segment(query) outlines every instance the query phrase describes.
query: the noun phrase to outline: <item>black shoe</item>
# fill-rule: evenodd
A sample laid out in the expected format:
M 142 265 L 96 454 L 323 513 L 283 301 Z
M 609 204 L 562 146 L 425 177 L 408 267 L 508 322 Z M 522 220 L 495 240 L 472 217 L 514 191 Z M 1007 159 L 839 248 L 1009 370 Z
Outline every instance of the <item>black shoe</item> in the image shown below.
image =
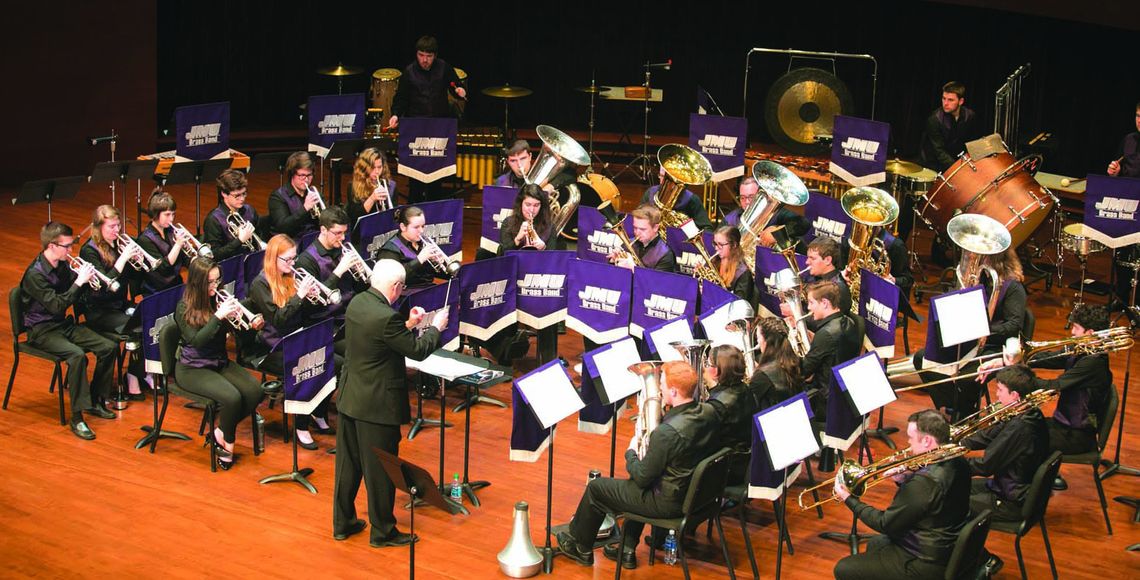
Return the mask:
M 400 532 L 396 529 L 393 534 L 382 540 L 370 540 L 370 546 L 375 548 L 392 547 L 397 547 L 406 546 L 414 542 L 418 542 L 418 535 L 414 535 L 409 533 Z
M 71 420 L 70 427 L 71 432 L 81 439 L 88 440 L 94 440 L 97 436 L 82 419 L 77 420 Z
M 621 553 L 620 562 L 622 568 L 630 570 L 636 569 L 637 565 L 636 554 L 635 550 L 624 550 L 621 544 L 606 545 L 603 549 L 603 555 L 609 560 L 619 562 L 619 549 Z
M 218 458 L 223 458 L 232 459 L 233 453 L 229 451 L 220 443 L 217 440 L 213 433 L 206 433 L 206 445 L 214 445 L 215 453 Z
M 216 459 L 218 467 L 223 471 L 227 471 L 233 467 L 234 462 L 232 456 L 227 460 L 223 456 L 219 454 Z
M 141 393 L 128 393 L 127 400 L 134 402 L 145 401 L 146 397 L 145 393 L 139 392 Z
M 310 431 L 318 434 L 327 435 L 336 435 L 336 430 L 335 428 L 330 422 L 328 428 L 322 428 L 314 421 L 313 421 L 310 428 Z
M 1059 475 L 1054 479 L 1052 485 L 1052 489 L 1058 491 L 1063 491 L 1068 489 L 1068 485 L 1064 478 Z
M 105 408 L 102 403 L 97 403 L 91 408 L 85 410 L 84 412 L 103 419 L 116 419 L 117 415 L 113 412 Z
M 1003 568 L 1004 563 L 1000 557 L 990 554 L 989 558 L 978 572 L 977 577 L 979 579 L 985 579 L 992 578 Z
M 351 522 L 343 532 L 334 532 L 333 537 L 335 541 L 344 541 L 349 537 L 363 531 L 366 527 L 366 522 L 361 519 L 356 519 Z
M 567 531 L 557 532 L 556 537 L 559 549 L 566 556 L 580 565 L 585 566 L 593 566 L 593 555 L 592 551 L 582 551 L 578 546 L 572 535 Z
M 318 450 L 318 445 L 315 440 L 308 443 L 306 443 L 297 438 L 297 445 L 307 450 Z

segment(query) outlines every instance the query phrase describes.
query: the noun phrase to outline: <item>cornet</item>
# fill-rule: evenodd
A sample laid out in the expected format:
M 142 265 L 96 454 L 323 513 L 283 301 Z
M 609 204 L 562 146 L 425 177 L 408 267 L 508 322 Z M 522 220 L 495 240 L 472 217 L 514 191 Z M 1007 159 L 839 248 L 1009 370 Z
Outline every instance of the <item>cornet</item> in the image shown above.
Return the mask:
M 313 218 L 319 218 L 322 212 L 326 207 L 325 203 L 316 189 L 308 185 L 306 193 L 317 193 L 317 202 L 309 211 Z
M 240 230 L 250 223 L 243 218 L 241 214 L 235 211 L 231 211 L 227 217 L 227 223 L 230 234 L 236 239 L 240 239 Z M 266 249 L 266 244 L 254 231 L 250 238 L 242 243 L 251 251 L 257 251 Z
M 117 292 L 121 286 L 118 281 L 108 277 L 92 266 L 94 275 L 88 282 L 88 286 L 93 290 L 99 290 L 105 287 L 112 292 Z M 89 262 L 77 256 L 69 255 L 66 256 L 70 267 L 74 272 L 78 273 L 83 266 L 89 265 Z
M 137 271 L 142 272 L 149 272 L 158 267 L 160 259 L 150 255 L 133 239 L 127 235 L 120 233 L 113 244 L 116 250 L 121 254 L 129 254 L 128 264 Z
M 382 192 L 386 194 L 384 199 L 379 206 L 379 211 L 387 211 L 394 208 L 394 204 L 386 181 L 381 177 L 377 179 L 377 185 L 374 189 L 374 193 L 378 191 Z
M 346 241 L 342 243 L 342 260 L 348 260 L 348 268 L 353 278 L 361 282 L 369 282 L 372 275 L 372 271 L 351 243 Z
M 307 299 L 314 304 L 325 306 L 339 304 L 341 300 L 341 294 L 339 289 L 330 289 L 306 271 L 306 270 L 299 268 L 294 268 L 294 274 L 295 280 L 298 284 L 298 289 L 303 281 L 311 278 L 313 287 L 318 291 L 316 293 L 312 293 L 302 297 Z
M 238 310 L 227 316 L 227 319 L 235 329 L 242 330 L 258 329 L 263 326 L 264 320 L 262 314 L 254 314 L 238 301 L 239 306 Z M 232 300 L 236 300 L 233 296 L 223 289 L 219 288 L 214 292 L 220 304 Z
M 175 236 L 185 239 L 184 250 L 193 260 L 198 257 L 213 258 L 213 253 L 209 246 L 196 239 L 181 223 L 173 225 Z
M 534 226 L 533 220 L 524 220 L 522 227 L 526 228 L 525 235 L 526 246 L 535 246 L 539 240 L 539 236 Z
M 438 273 L 452 277 L 456 275 L 460 268 L 460 264 L 451 260 L 430 237 L 423 235 L 420 240 L 430 251 L 429 263 Z

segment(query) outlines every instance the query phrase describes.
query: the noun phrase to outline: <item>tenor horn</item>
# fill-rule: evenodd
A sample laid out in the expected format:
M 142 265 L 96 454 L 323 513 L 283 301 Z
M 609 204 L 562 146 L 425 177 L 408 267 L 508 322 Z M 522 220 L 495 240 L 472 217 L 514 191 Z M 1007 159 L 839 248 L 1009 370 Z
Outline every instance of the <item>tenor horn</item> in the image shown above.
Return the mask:
M 741 215 L 739 228 L 741 233 L 741 248 L 746 263 L 750 271 L 755 272 L 755 256 L 761 234 L 781 206 L 803 206 L 809 200 L 809 191 L 801 179 L 785 167 L 770 161 L 759 161 L 753 166 L 752 176 L 760 187 L 760 195 Z
M 850 235 L 848 241 L 850 251 L 846 271 L 846 277 L 852 301 L 852 313 L 858 315 L 860 288 L 860 269 L 866 269 L 882 277 L 889 275 L 890 267 L 885 246 L 877 236 L 881 229 L 897 220 L 899 213 L 899 206 L 893 197 L 881 189 L 870 187 L 856 187 L 844 193 L 840 200 L 842 209 L 853 221 Z
M 675 204 L 687 186 L 697 186 L 706 184 L 712 177 L 711 163 L 701 153 L 687 146 L 678 144 L 666 144 L 659 149 L 657 155 L 658 161 L 664 172 L 664 177 L 660 186 L 654 197 L 654 203 L 662 213 L 662 224 L 668 227 L 679 227 L 690 218 L 675 209 Z

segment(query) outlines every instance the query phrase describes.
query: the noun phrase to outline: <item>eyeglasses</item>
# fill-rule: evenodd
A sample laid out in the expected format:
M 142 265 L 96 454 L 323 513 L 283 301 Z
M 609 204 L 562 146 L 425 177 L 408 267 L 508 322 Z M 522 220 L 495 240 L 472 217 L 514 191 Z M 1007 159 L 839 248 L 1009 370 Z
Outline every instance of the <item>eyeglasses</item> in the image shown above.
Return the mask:
M 231 197 L 236 198 L 240 198 L 244 199 L 248 196 L 248 192 L 246 191 L 242 191 L 238 192 L 231 192 L 227 194 Z
M 727 247 L 731 245 L 729 242 L 717 242 L 713 242 L 714 247 L 718 248 Z
M 301 173 L 297 172 L 295 176 L 302 179 L 309 179 L 313 177 L 313 173 Z
M 212 278 L 208 280 L 208 285 L 211 286 L 219 286 L 221 283 L 221 278 Z
M 74 244 L 74 240 L 72 243 L 65 244 L 61 244 L 57 242 L 53 242 L 51 243 L 55 245 L 58 247 L 66 249 L 70 249 Z
M 295 263 L 298 257 L 294 256 L 290 257 L 285 257 L 279 256 L 277 259 L 285 263 L 290 264 L 290 265 Z

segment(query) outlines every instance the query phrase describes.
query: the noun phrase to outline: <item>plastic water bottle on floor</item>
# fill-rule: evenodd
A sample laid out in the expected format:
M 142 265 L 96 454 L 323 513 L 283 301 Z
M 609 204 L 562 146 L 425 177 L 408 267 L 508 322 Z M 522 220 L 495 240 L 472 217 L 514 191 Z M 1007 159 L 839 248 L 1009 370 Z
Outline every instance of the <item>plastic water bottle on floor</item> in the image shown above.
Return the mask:
M 670 530 L 664 544 L 664 555 L 663 559 L 665 564 L 670 565 L 675 565 L 677 561 L 677 539 L 674 530 Z
M 463 505 L 463 494 L 462 483 L 461 485 L 459 474 L 455 472 L 449 491 L 450 499 L 459 505 Z

